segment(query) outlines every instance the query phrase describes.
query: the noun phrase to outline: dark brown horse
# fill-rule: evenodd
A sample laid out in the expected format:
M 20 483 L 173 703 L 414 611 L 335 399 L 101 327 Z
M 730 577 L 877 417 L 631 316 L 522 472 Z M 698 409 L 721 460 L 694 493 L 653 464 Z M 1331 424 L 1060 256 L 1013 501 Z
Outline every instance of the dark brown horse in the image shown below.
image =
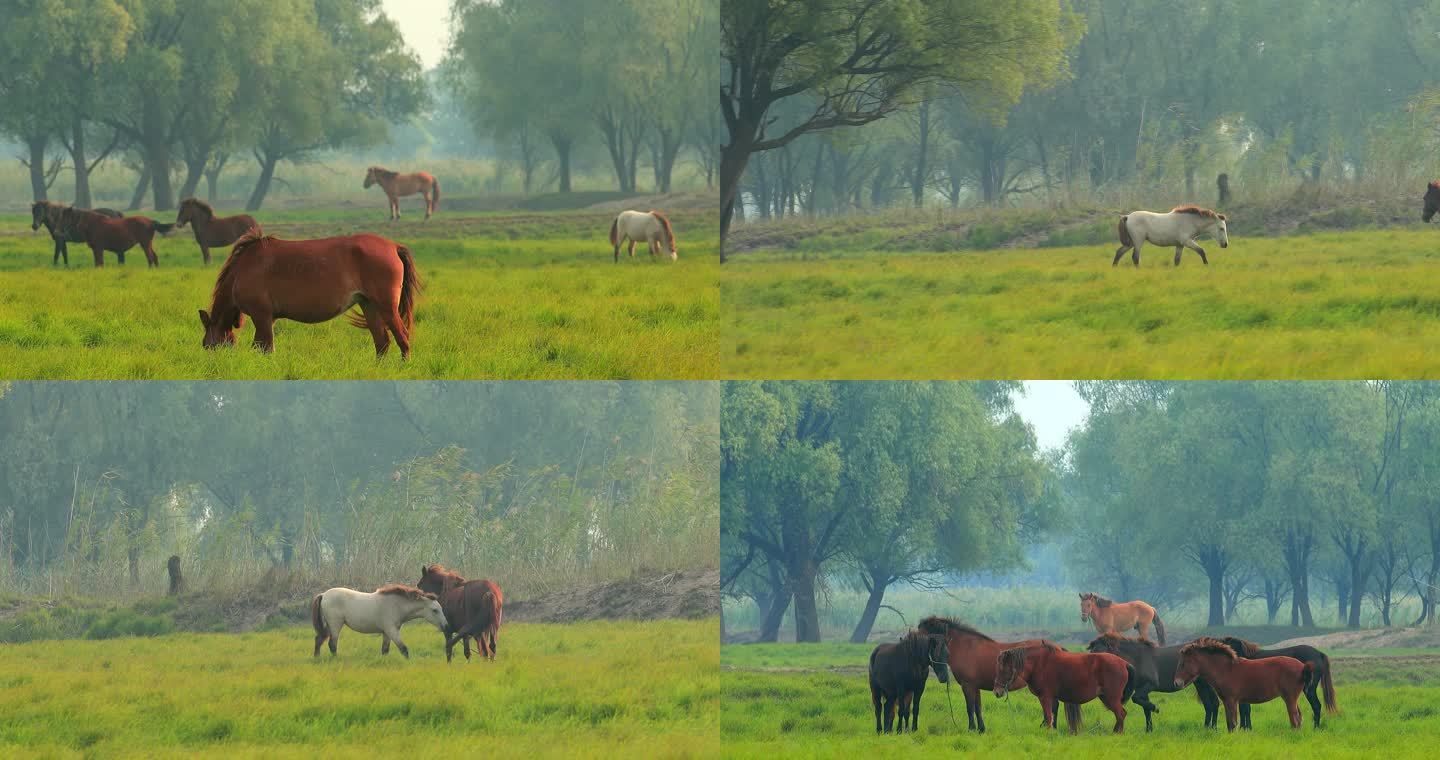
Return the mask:
M 997 697 L 1003 697 L 1011 690 L 1027 686 L 1040 702 L 1045 715 L 1046 727 L 1055 728 L 1056 710 L 1060 702 L 1077 707 L 1098 697 L 1116 718 L 1113 733 L 1123 733 L 1126 711 L 1122 704 L 1130 698 L 1133 690 L 1134 667 L 1118 656 L 1107 653 L 1073 653 L 1044 644 L 1006 649 L 998 655 L 997 672 L 993 690 Z M 1079 728 L 1079 710 L 1066 709 L 1070 733 L 1077 733 Z
M 72 226 L 68 227 L 63 223 L 63 212 L 69 205 L 47 201 L 36 201 L 32 206 L 32 230 L 37 230 L 42 224 L 46 227 L 54 243 L 54 258 L 51 265 L 58 265 L 62 258 L 68 268 L 68 253 L 67 242 L 85 242 L 79 231 Z M 90 209 L 95 213 L 112 218 L 122 218 L 124 214 L 113 209 L 105 208 Z M 124 264 L 124 252 L 118 254 L 118 263 Z
M 454 643 L 462 643 L 466 661 L 470 659 L 469 639 L 474 638 L 482 658 L 495 659 L 498 648 L 497 633 L 502 621 L 503 594 L 497 584 L 485 579 L 467 580 L 458 574 L 438 564 L 422 567 L 422 575 L 417 585 L 420 589 L 437 595 L 447 618 L 446 645 L 447 662 L 452 660 Z
M 998 642 L 970 626 L 950 618 L 931 616 L 920 621 L 917 628 L 925 633 L 945 636 L 949 651 L 948 663 L 955 681 L 961 685 L 966 705 L 968 728 L 983 733 L 985 729 L 980 692 L 992 690 L 996 675 L 997 657 L 1002 650 L 1015 647 L 1037 645 L 1059 648 L 1058 644 L 1042 639 L 1033 639 L 1014 642 Z
M 149 267 L 158 267 L 158 257 L 153 245 L 155 234 L 169 232 L 175 225 L 157 222 L 147 217 L 139 216 L 112 218 L 96 212 L 68 207 L 62 211 L 61 222 L 62 227 L 73 230 L 91 249 L 96 267 L 103 267 L 103 252 L 110 251 L 118 254 L 120 264 L 124 263 L 123 253 L 138 245 L 144 251 Z
M 1148 698 L 1151 692 L 1169 693 L 1180 691 L 1185 687 L 1173 684 L 1181 646 L 1159 647 L 1149 640 L 1126 638 L 1114 633 L 1107 633 L 1090 642 L 1086 651 L 1114 653 L 1135 667 L 1132 701 L 1144 709 L 1147 733 L 1153 730 L 1152 713 L 1159 713 L 1159 708 Z M 1197 695 L 1205 710 L 1205 728 L 1215 727 L 1218 718 L 1219 698 L 1203 679 L 1196 679 L 1194 683 Z
M 190 223 L 196 242 L 200 245 L 203 261 L 207 265 L 211 262 L 210 247 L 231 246 L 252 228 L 257 230 L 261 227 L 253 217 L 245 214 L 226 217 L 216 217 L 213 208 L 208 204 L 195 198 L 187 198 L 180 203 L 175 225 L 180 228 Z
M 351 324 L 370 329 L 378 358 L 386 353 L 392 333 L 404 357 L 408 357 L 415 304 L 421 285 L 410 250 L 387 239 L 371 234 L 290 242 L 262 235 L 254 228 L 239 239 L 218 273 L 210 311 L 198 312 L 205 332 L 202 344 L 207 349 L 235 343 L 234 331 L 242 327 L 245 314 L 255 321 L 254 345 L 267 352 L 273 350 L 273 324 L 278 318 L 317 324 L 336 317 L 358 304 L 364 317 L 350 315 Z
M 1422 217 L 1423 222 L 1429 223 L 1438 211 L 1440 213 L 1440 180 L 1429 182 L 1423 199 L 1424 205 Z
M 1312 675 L 1304 690 L 1313 714 L 1313 726 L 1318 729 L 1321 725 L 1321 699 L 1317 691 L 1323 691 L 1325 709 L 1332 715 L 1339 714 L 1329 658 L 1323 652 L 1309 645 L 1299 645 L 1275 649 L 1264 649 L 1259 645 L 1237 637 L 1225 637 L 1220 639 L 1241 657 L 1248 659 L 1261 659 L 1273 657 L 1290 657 L 1310 665 Z M 1251 728 L 1249 703 L 1241 703 L 1240 708 L 1240 728 Z
M 1201 677 L 1214 688 L 1225 706 L 1228 730 L 1234 732 L 1238 722 L 1238 707 L 1240 703 L 1264 703 L 1279 697 L 1285 702 L 1292 729 L 1299 729 L 1303 723 L 1298 705 L 1299 696 L 1311 679 L 1312 666 L 1290 657 L 1277 657 L 1255 660 L 1240 659 L 1233 649 L 1218 639 L 1203 637 L 1182 647 L 1174 683 L 1179 686 Z
M 399 198 L 417 193 L 422 193 L 426 204 L 426 217 L 427 221 L 438 208 L 440 189 L 438 179 L 426 172 L 403 174 L 385 169 L 377 165 L 368 168 L 363 187 L 367 189 L 378 183 L 387 195 L 392 221 L 400 217 Z
M 883 704 L 883 733 L 890 733 L 894 725 L 897 706 L 900 710 L 899 732 L 904 732 L 908 716 L 912 732 L 918 730 L 919 708 L 929 671 L 933 669 L 940 683 L 948 683 L 948 646 L 944 636 L 911 631 L 896 643 L 878 645 L 872 652 L 869 662 L 869 681 L 876 723 L 876 733 L 882 733 L 882 700 Z
M 1153 622 L 1161 645 L 1165 644 L 1165 628 L 1157 612 L 1151 605 L 1142 601 L 1134 601 L 1118 603 L 1094 593 L 1080 593 L 1081 622 L 1090 621 L 1101 635 L 1108 633 L 1119 633 L 1133 629 L 1138 631 L 1139 638 L 1146 639 L 1148 626 Z

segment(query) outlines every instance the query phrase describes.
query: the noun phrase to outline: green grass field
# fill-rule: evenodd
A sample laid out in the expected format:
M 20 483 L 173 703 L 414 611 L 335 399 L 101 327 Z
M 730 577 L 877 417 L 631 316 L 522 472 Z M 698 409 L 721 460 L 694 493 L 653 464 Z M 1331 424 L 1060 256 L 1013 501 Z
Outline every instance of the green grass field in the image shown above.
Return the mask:
M 712 213 L 672 213 L 680 246 L 680 261 L 652 263 L 647 255 L 613 264 L 608 238 L 609 214 L 591 212 L 447 212 L 423 223 L 412 202 L 400 224 L 389 224 L 381 207 L 258 213 L 268 232 L 287 239 L 374 232 L 406 244 L 414 252 L 425 288 L 419 303 L 411 359 L 403 363 L 397 350 L 377 363 L 369 333 L 340 319 L 317 325 L 278 321 L 275 354 L 265 356 L 249 348 L 254 329 L 247 321 L 235 350 L 203 351 L 197 310 L 208 308 L 216 270 L 228 251 L 214 251 L 215 263 L 205 269 L 188 228 L 156 240 L 162 268 L 148 271 L 139 249 L 131 250 L 123 268 L 108 253 L 105 268 L 96 270 L 84 245 L 70 244 L 70 268 L 52 268 L 52 244 L 43 230 L 31 234 L 28 217 L 0 216 L 0 350 L 8 379 L 700 379 L 718 377 L 718 238 Z
M 1147 247 L 1141 269 L 1110 267 L 1115 245 L 938 253 L 877 253 L 853 248 L 806 254 L 761 252 L 738 255 L 723 267 L 721 356 L 728 376 L 744 378 L 1028 378 L 1267 379 L 1403 377 L 1421 379 L 1440 377 L 1440 363 L 1430 348 L 1440 343 L 1440 236 L 1429 230 L 1373 230 L 1275 238 L 1246 238 L 1236 232 L 1228 249 L 1206 242 L 1212 265 L 1205 267 L 1189 252 L 1178 270 L 1170 265 L 1173 249 Z
M 567 625 L 508 624 L 501 630 L 498 661 L 464 663 L 457 647 L 455 663 L 446 665 L 440 633 L 418 622 L 403 629 L 412 659 L 379 655 L 379 637 L 342 632 L 339 658 L 311 658 L 313 635 L 307 627 L 248 634 L 175 634 L 154 638 L 37 642 L 0 647 L 0 756 L 449 757 L 710 757 L 718 755 L 717 717 L 719 709 L 718 621 L 601 622 Z
M 1440 736 L 1440 656 L 1433 650 L 1385 653 L 1384 657 L 1367 652 L 1336 652 L 1334 667 L 1340 716 L 1327 717 L 1320 732 L 1309 729 L 1309 707 L 1301 702 L 1307 726 L 1297 733 L 1290 729 L 1281 702 L 1253 707 L 1254 731 L 1230 733 L 1203 729 L 1203 711 L 1191 692 L 1151 695 L 1162 711 L 1155 716 L 1155 733 L 1145 734 L 1143 710 L 1129 704 L 1125 735 L 1112 736 L 1113 717 L 1095 702 L 1084 707 L 1085 728 L 1079 737 L 1057 732 L 1042 730 L 1039 704 L 1027 690 L 999 701 L 987 692 L 981 696 L 988 732 L 983 736 L 967 731 L 963 695 L 952 683 L 949 696 L 958 725 L 951 722 L 945 687 L 931 678 L 923 699 L 919 733 L 876 737 L 865 668 L 872 644 L 722 646 L 721 736 L 726 757 L 912 757 L 935 752 L 981 752 L 1000 757 L 1060 757 L 1269 758 L 1289 755 L 1310 758 L 1351 757 L 1430 757 Z

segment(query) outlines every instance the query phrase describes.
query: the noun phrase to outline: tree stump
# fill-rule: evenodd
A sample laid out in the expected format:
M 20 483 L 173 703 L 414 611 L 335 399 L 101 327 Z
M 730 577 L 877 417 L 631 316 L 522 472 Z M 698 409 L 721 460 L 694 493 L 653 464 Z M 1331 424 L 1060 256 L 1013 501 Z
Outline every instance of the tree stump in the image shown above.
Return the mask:
M 1218 198 L 1217 208 L 1223 208 L 1229 203 L 1231 196 L 1230 192 L 1228 174 L 1226 173 L 1220 173 L 1217 178 Z
M 184 588 L 184 582 L 180 564 L 181 561 L 179 555 L 173 555 L 169 558 L 167 567 L 169 576 L 169 589 L 168 594 L 172 596 L 183 592 Z

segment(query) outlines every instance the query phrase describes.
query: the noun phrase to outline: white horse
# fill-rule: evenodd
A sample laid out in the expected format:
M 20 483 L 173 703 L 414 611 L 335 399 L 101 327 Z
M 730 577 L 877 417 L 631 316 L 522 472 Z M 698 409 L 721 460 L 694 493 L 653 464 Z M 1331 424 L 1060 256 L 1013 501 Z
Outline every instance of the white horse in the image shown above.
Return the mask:
M 410 620 L 422 618 L 436 626 L 443 634 L 446 630 L 446 620 L 435 595 L 401 584 L 387 584 L 370 593 L 340 587 L 332 588 L 313 597 L 311 605 L 312 624 L 315 632 L 314 656 L 318 657 L 321 645 L 328 639 L 331 656 L 337 655 L 338 636 L 343 626 L 347 626 L 359 633 L 379 633 L 384 637 L 381 654 L 388 654 L 390 643 L 394 642 L 407 659 L 408 649 L 399 636 L 400 627 Z
M 1179 266 L 1184 247 L 1194 250 L 1208 267 L 1206 252 L 1196 242 L 1195 237 L 1214 228 L 1221 248 L 1228 248 L 1228 234 L 1225 215 L 1194 205 L 1181 205 L 1166 213 L 1135 211 L 1120 218 L 1118 229 L 1121 246 L 1117 251 L 1111 265 L 1116 266 L 1124 253 L 1133 248 L 1132 262 L 1139 267 L 1141 248 L 1145 242 L 1175 247 L 1174 265 Z
M 609 240 L 614 248 L 614 259 L 617 263 L 622 240 L 629 239 L 628 253 L 633 259 L 636 242 L 644 242 L 648 244 L 653 259 L 658 251 L 663 250 L 662 246 L 668 246 L 670 261 L 678 260 L 676 240 L 668 218 L 663 213 L 653 210 L 647 213 L 630 210 L 620 212 L 612 223 Z

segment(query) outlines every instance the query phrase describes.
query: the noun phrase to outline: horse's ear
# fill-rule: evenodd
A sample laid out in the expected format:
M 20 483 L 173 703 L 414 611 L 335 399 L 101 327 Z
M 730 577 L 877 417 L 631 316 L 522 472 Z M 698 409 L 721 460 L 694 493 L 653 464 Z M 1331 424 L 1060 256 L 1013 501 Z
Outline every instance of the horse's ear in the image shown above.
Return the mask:
M 199 316 L 200 320 L 204 326 L 208 328 L 210 325 L 210 318 L 208 314 L 205 310 L 199 310 Z
M 1227 219 L 1226 215 L 1222 213 L 1223 214 L 1218 214 L 1218 218 L 1222 221 L 1227 221 Z

